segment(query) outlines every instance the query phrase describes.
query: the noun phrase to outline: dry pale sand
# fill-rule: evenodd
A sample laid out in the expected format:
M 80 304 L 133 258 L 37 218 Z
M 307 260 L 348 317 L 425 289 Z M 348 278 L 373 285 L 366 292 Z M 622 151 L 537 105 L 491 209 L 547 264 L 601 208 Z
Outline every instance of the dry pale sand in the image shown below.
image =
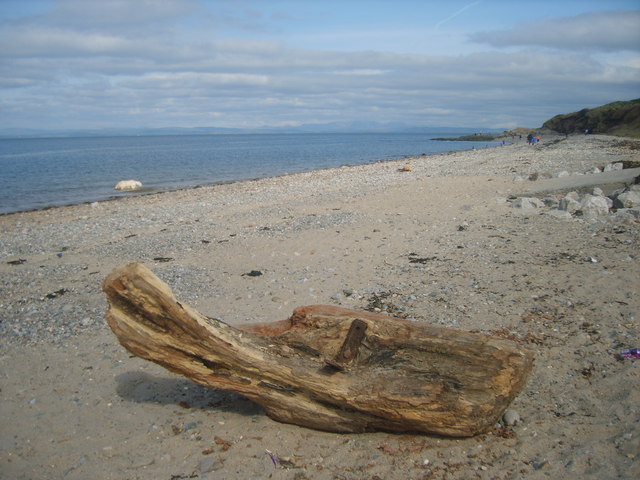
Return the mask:
M 510 207 L 507 197 L 531 190 L 540 181 L 514 181 L 514 177 L 567 171 L 581 172 L 616 161 L 640 161 L 640 153 L 618 138 L 594 136 L 546 139 L 536 148 L 522 144 L 311 173 L 0 217 L 0 333 L 0 476 L 4 479 L 406 479 L 637 478 L 640 466 L 640 360 L 620 358 L 619 350 L 640 346 L 640 223 L 631 216 L 612 215 L 589 222 L 580 219 L 562 220 L 535 210 L 525 212 Z M 518 338 L 536 352 L 536 364 L 526 388 L 510 407 L 521 416 L 518 424 L 469 439 L 378 433 L 340 435 L 278 423 L 265 416 L 260 407 L 233 394 L 202 387 L 125 352 L 103 321 L 106 301 L 99 284 L 110 270 L 134 260 L 142 260 L 175 290 L 179 299 L 230 324 L 285 319 L 296 305 L 325 303 L 380 310 L 422 322 Z M 282 460 L 276 468 L 265 451 L 270 450 Z M 243 276 L 255 269 L 261 276 Z

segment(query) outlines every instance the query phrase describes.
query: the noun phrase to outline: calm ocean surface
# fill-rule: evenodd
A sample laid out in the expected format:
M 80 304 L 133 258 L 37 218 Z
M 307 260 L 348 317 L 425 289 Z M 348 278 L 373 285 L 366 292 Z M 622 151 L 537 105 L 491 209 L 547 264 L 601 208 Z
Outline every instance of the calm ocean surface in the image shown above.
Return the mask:
M 436 133 L 306 134 L 259 134 L 52 138 L 0 139 L 0 214 L 109 199 L 133 194 L 116 192 L 112 187 L 122 179 L 134 179 L 142 181 L 145 193 L 166 191 L 197 186 L 259 178 L 341 166 L 362 164 L 417 155 L 487 147 L 487 142 L 453 142 L 433 141 L 432 137 L 457 137 L 461 132 L 449 134 L 440 130 Z

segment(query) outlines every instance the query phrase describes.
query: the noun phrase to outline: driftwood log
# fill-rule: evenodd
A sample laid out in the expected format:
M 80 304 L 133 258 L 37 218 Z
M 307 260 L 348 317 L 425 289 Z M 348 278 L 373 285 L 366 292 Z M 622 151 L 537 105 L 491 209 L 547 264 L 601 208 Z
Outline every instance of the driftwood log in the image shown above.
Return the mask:
M 104 282 L 103 288 L 109 299 L 108 323 L 124 347 L 134 354 L 205 385 L 237 393 L 261 405 L 271 418 L 284 422 L 333 432 L 362 432 L 376 430 L 403 432 L 423 432 L 460 437 L 476 435 L 493 427 L 509 404 L 523 388 L 533 363 L 533 353 L 509 340 L 393 318 L 378 314 L 320 305 L 296 308 L 288 320 L 235 328 L 221 321 L 209 318 L 176 300 L 169 287 L 141 263 L 132 263 L 111 273 Z

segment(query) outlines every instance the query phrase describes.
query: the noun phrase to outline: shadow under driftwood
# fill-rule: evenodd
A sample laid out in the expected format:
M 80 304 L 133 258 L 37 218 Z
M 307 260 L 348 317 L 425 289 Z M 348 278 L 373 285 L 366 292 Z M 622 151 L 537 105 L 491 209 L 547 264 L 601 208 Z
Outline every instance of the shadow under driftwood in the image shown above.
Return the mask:
M 117 394 L 124 400 L 137 403 L 153 403 L 161 405 L 175 405 L 184 408 L 192 408 L 202 410 L 213 410 L 251 416 L 264 414 L 263 408 L 241 395 L 209 387 L 202 386 L 187 379 L 171 378 L 141 372 L 129 371 L 116 376 L 117 388 Z

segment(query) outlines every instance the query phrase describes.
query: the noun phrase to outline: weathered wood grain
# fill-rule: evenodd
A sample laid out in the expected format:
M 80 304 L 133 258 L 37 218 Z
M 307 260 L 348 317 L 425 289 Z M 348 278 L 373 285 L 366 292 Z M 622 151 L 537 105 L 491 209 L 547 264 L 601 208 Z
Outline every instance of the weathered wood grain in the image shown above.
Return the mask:
M 236 328 L 206 316 L 177 301 L 169 287 L 141 263 L 132 263 L 111 273 L 102 285 L 109 301 L 107 321 L 123 346 L 133 353 L 202 384 L 244 395 L 262 406 L 270 417 L 283 422 L 334 432 L 362 432 L 375 430 L 424 432 L 452 436 L 471 436 L 491 429 L 509 404 L 524 387 L 533 363 L 533 352 L 509 340 L 397 319 L 378 314 L 323 305 L 299 307 L 288 320 Z

